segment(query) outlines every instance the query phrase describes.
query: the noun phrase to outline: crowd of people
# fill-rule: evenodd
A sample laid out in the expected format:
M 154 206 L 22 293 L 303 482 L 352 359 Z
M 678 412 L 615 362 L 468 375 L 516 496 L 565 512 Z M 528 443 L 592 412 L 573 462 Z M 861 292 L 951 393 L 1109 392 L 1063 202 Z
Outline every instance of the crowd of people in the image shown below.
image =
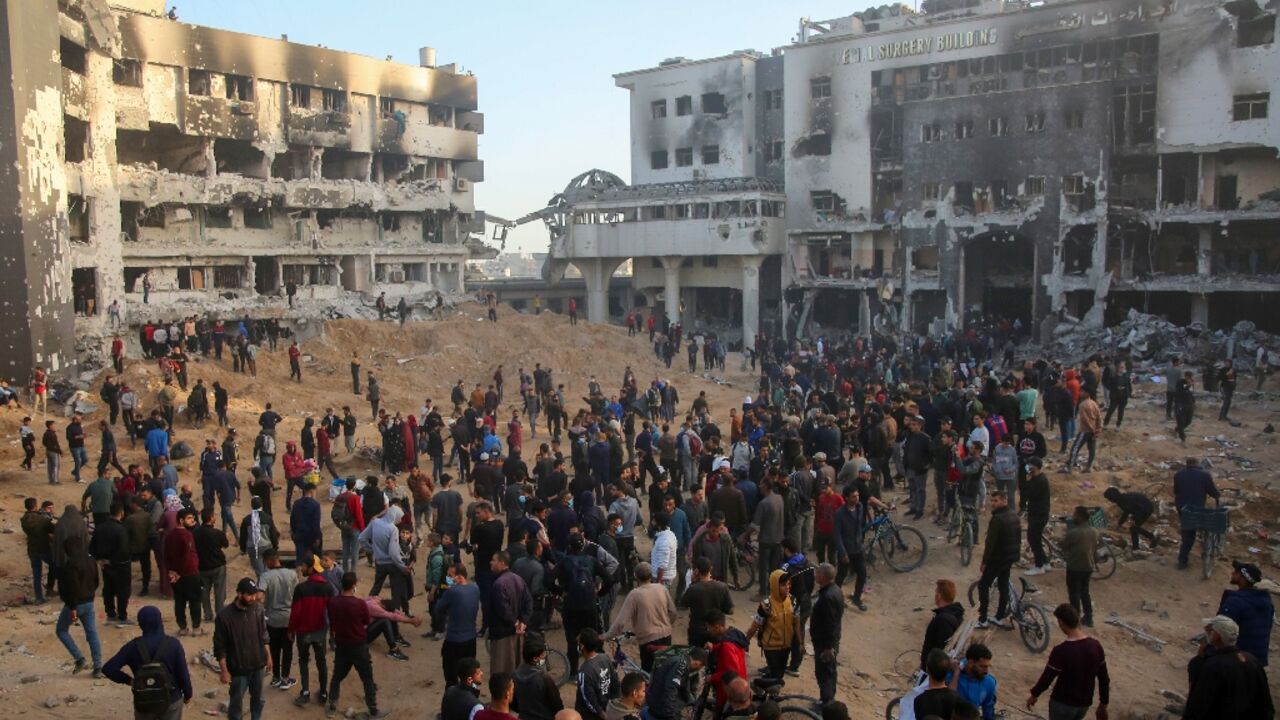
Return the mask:
M 377 380 L 368 372 L 364 392 L 378 438 L 366 472 L 343 475 L 334 459 L 353 454 L 360 421 L 350 406 L 307 417 L 296 439 L 283 437 L 283 417 L 266 402 L 248 458 L 226 416 L 227 394 L 214 382 L 214 404 L 223 438 L 209 438 L 185 481 L 176 468 L 174 382 L 186 386 L 186 353 L 219 356 L 226 343 L 242 371 L 256 373 L 255 350 L 243 366 L 239 350 L 280 335 L 245 319 L 230 342 L 221 323 L 143 330 L 144 350 L 173 371 L 145 421 L 133 390 L 109 376 L 110 417 L 99 422 L 102 458 L 80 506 L 69 505 L 55 522 L 51 505 L 28 499 L 24 518 L 35 603 L 56 589 L 64 605 L 55 630 L 76 665 L 132 686 L 158 663 L 170 670 L 146 717 L 178 718 L 192 691 L 180 642 L 171 642 L 155 605 L 135 610 L 142 634 L 103 663 L 95 602 L 100 591 L 108 625 L 129 626 L 135 564 L 140 596 L 171 599 L 178 637 L 208 635 L 230 696 L 228 717 L 262 717 L 266 687 L 298 691 L 293 703 L 337 712 L 342 681 L 355 670 L 371 717 L 383 717 L 371 648 L 383 644 L 390 660 L 409 660 L 408 626 L 426 625 L 420 639 L 440 643 L 441 720 L 564 719 L 559 690 L 544 666 L 557 614 L 576 688 L 573 712 L 589 720 L 673 720 L 692 700 L 688 676 L 704 673 L 715 713 L 767 717 L 776 710 L 752 692 L 746 652 L 754 640 L 765 656 L 759 675 L 770 683 L 797 676 L 810 658 L 824 720 L 849 716 L 836 697 L 846 608 L 868 611 L 865 531 L 875 516 L 904 503 L 907 522 L 944 522 L 956 505 L 975 515 L 986 508 L 977 627 L 1009 627 L 1008 579 L 1029 547 L 1028 576 L 1049 571 L 1044 536 L 1053 506 L 1051 462 L 1064 473 L 1092 471 L 1104 426 L 1122 423 L 1132 388 L 1127 358 L 1096 357 L 1076 366 L 1044 360 L 992 366 L 990 337 L 853 340 L 799 346 L 761 337 L 750 355 L 760 370 L 758 389 L 724 415 L 701 392 L 684 406 L 670 378 L 639 379 L 627 366 L 615 391 L 591 377 L 579 408 L 549 367 L 518 368 L 511 393 L 501 368 L 472 386 L 458 378 L 447 406 L 425 398 L 416 414 L 387 410 Z M 1186 718 L 1229 701 L 1251 713 L 1270 706 L 1264 669 L 1273 613 L 1256 565 L 1238 562 L 1217 616 L 1205 620 L 1208 639 L 1192 664 Z M 1063 543 L 1069 600 L 1054 611 L 1063 636 L 1025 704 L 1050 691 L 1050 718 L 1080 718 L 1095 700 L 1104 719 L 1111 689 L 1102 644 L 1086 634 L 1094 619 L 1088 581 L 1099 536 L 1083 507 Z M 920 659 L 928 684 L 914 702 L 917 717 L 992 717 L 996 698 L 990 648 L 975 642 L 953 659 L 945 650 L 963 616 L 953 581 L 939 581 Z M 47 420 L 44 441 L 50 482 L 56 482 L 64 434 L 78 482 L 88 459 L 82 418 L 76 416 L 63 433 Z M 1173 483 L 1180 508 L 1218 495 L 1209 474 L 1191 460 Z M 1118 491 L 1105 494 L 1131 526 L 1135 550 L 1154 511 L 1148 498 Z M 757 583 L 747 628 L 730 623 L 743 564 L 754 551 Z M 723 367 L 724 348 L 715 337 L 689 338 L 690 369 Z M 634 637 L 642 671 L 618 674 L 604 643 Z M 117 405 L 130 438 L 143 440 L 146 457 L 123 467 L 113 434 Z M 667 363 L 682 340 L 678 324 L 662 330 L 650 324 L 651 339 Z M 228 556 L 235 548 L 252 567 L 227 602 Z M 1189 377 L 1172 390 L 1171 412 L 1185 431 Z M 202 417 L 198 379 L 184 402 L 194 426 Z M 88 661 L 69 633 L 78 619 L 91 649 Z M 361 396 L 359 357 L 351 358 L 352 395 Z M 1183 534 L 1178 566 L 1184 567 L 1195 534 Z M 688 612 L 683 638 L 675 639 L 680 608 Z M 1054 462 L 1046 432 L 1060 439 Z M 485 687 L 491 702 L 477 710 Z

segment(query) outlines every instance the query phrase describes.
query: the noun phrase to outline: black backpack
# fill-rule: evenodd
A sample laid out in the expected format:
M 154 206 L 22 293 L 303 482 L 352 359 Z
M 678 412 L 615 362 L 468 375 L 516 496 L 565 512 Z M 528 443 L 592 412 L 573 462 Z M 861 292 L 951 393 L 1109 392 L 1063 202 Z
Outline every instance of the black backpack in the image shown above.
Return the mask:
M 174 682 L 167 668 L 160 660 L 170 639 L 165 637 L 159 646 L 155 658 L 151 656 L 146 644 L 140 638 L 136 643 L 143 662 L 134 674 L 132 685 L 133 704 L 136 712 L 140 714 L 158 714 L 168 709 L 174 689 Z
M 569 584 L 566 590 L 566 607 L 577 609 L 585 609 L 596 608 L 596 588 L 595 559 L 585 555 L 566 555 L 562 561 L 566 566 Z
M 335 498 L 331 512 L 331 519 L 334 525 L 340 530 L 348 530 L 352 528 L 354 519 L 347 502 L 347 491 Z

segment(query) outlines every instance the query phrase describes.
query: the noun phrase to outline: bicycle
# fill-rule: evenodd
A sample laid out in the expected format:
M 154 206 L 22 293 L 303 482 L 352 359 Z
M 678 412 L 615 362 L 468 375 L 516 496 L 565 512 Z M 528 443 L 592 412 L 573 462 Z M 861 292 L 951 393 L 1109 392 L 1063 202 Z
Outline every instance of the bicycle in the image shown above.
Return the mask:
M 899 660 L 904 656 L 910 656 L 914 669 L 910 674 L 909 689 L 906 694 L 895 698 L 888 703 L 885 709 L 885 720 L 898 720 L 900 709 L 904 701 L 909 699 L 913 701 L 919 690 L 923 689 L 927 679 L 925 671 L 918 667 L 918 650 L 909 650 L 900 655 Z M 968 646 L 976 621 L 967 619 L 953 634 L 947 644 L 946 651 L 949 657 L 954 661 L 961 655 Z M 895 672 L 899 661 L 895 660 Z
M 865 556 L 869 565 L 874 566 L 876 562 L 875 550 L 878 548 L 886 563 L 897 572 L 909 572 L 923 565 L 927 555 L 927 542 L 923 534 L 915 528 L 895 523 L 885 510 L 876 510 L 876 516 L 868 526 L 869 536 L 865 542 Z
M 1089 524 L 1098 529 L 1099 542 L 1094 554 L 1094 566 L 1091 577 L 1096 580 L 1105 580 L 1114 575 L 1118 566 L 1118 559 L 1119 552 L 1101 531 L 1107 527 L 1107 517 L 1104 509 L 1100 507 L 1091 507 L 1090 512 Z M 1049 553 L 1058 558 L 1064 558 L 1059 539 L 1045 535 L 1043 539 Z M 1072 520 L 1068 517 L 1060 517 L 1058 520 L 1070 526 Z
M 725 579 L 730 588 L 736 591 L 743 591 L 752 589 L 756 582 L 756 567 L 758 560 L 758 544 L 750 540 L 734 539 L 733 550 L 738 554 L 738 571 L 736 575 Z
M 1017 626 L 1022 641 L 1029 651 L 1037 654 L 1047 650 L 1051 632 L 1048 613 L 1041 605 L 1028 601 L 1026 597 L 1040 591 L 1024 577 L 1020 577 L 1020 592 L 1011 579 L 1008 584 L 1009 600 L 1009 619 Z M 971 607 L 978 607 L 978 580 L 969 585 L 967 596 Z
M 751 681 L 752 699 L 753 706 L 757 707 L 766 700 L 771 700 L 780 706 L 780 720 L 821 720 L 819 708 L 821 704 L 818 699 L 811 696 L 796 694 L 782 694 L 781 690 L 785 684 L 784 680 L 771 678 L 756 678 Z M 712 720 L 721 717 L 721 709 L 714 707 L 713 690 L 711 683 L 704 683 L 698 699 L 685 707 L 680 716 L 680 720 L 701 720 L 703 714 L 710 709 Z
M 642 668 L 640 664 L 632 660 L 625 652 L 622 648 L 622 640 L 631 639 L 635 637 L 634 633 L 630 632 L 625 632 L 609 641 L 613 644 L 613 650 L 611 654 L 611 658 L 614 668 L 625 673 L 640 673 L 649 681 L 650 674 Z
M 1195 531 L 1201 548 L 1202 570 L 1202 577 L 1206 580 L 1210 578 L 1217 560 L 1222 554 L 1225 548 L 1225 533 L 1230 528 L 1229 508 L 1201 508 L 1186 506 L 1180 509 L 1180 523 L 1182 531 Z
M 977 531 L 977 511 L 976 507 L 957 502 L 953 505 L 949 515 L 947 526 L 947 539 L 948 543 L 958 540 L 958 544 L 962 566 L 969 566 L 972 560 L 973 548 L 976 543 Z

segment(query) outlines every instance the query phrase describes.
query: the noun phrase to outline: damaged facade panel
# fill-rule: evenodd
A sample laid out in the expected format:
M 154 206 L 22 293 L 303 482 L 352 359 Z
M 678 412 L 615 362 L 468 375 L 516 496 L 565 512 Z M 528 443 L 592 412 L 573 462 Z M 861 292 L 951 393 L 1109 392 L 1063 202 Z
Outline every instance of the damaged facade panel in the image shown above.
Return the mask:
M 484 121 L 476 106 L 476 79 L 447 67 L 414 67 L 336 51 L 190 25 L 103 4 L 6 3 L 7 34 L 0 55 L 15 83 L 0 109 L 0 194 L 12 210 L 0 224 L 12 269 L 4 284 L 10 364 L 0 375 L 23 382 L 35 364 L 63 372 L 76 364 L 76 350 L 102 351 L 114 330 L 106 309 L 118 301 L 126 325 L 209 310 L 236 313 L 274 302 L 288 283 L 297 286 L 300 314 L 323 311 L 325 303 L 360 300 L 350 292 L 413 296 L 463 290 L 465 261 L 477 250 L 473 184 L 484 179 L 476 142 Z M 383 144 L 398 147 L 400 160 L 382 163 Z M 144 276 L 152 288 L 147 303 L 141 302 Z M 404 272 L 378 272 L 391 263 Z

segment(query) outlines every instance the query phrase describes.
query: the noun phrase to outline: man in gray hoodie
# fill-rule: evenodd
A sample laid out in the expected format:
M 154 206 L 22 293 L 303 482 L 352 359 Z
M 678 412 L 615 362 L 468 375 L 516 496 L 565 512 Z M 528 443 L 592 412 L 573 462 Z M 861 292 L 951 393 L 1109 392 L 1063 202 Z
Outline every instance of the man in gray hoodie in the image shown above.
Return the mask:
M 411 584 L 409 571 L 404 564 L 399 543 L 399 532 L 397 526 L 404 513 L 398 505 L 391 504 L 384 513 L 368 524 L 358 537 L 359 544 L 372 556 L 375 566 L 375 578 L 369 594 L 377 596 L 381 591 L 383 582 L 390 578 L 394 595 L 402 582 L 406 588 Z

